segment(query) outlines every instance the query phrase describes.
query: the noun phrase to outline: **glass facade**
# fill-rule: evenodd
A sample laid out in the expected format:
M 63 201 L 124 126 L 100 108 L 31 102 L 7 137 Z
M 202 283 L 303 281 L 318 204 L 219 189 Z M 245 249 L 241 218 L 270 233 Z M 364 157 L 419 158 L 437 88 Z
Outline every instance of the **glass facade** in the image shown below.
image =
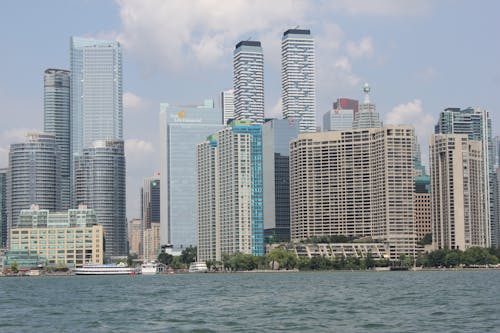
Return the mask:
M 123 115 L 122 104 L 122 53 L 120 44 L 116 41 L 76 37 L 71 37 L 70 45 L 71 57 L 71 114 L 72 118 L 71 145 L 73 155 L 81 153 L 83 148 L 91 146 L 93 142 L 97 140 L 122 139 L 122 119 Z
M 263 126 L 263 167 L 264 231 L 267 242 L 290 241 L 290 212 L 289 173 L 289 145 L 290 141 L 297 138 L 299 133 L 299 122 L 291 119 L 273 119 L 266 122 Z
M 56 69 L 46 69 L 44 76 L 44 132 L 55 135 L 57 153 L 60 167 L 60 171 L 56 180 L 56 210 L 66 210 L 70 208 L 70 168 L 71 162 L 70 155 L 70 73 L 68 70 Z
M 124 145 L 122 140 L 108 140 L 106 141 L 96 141 L 93 146 L 84 149 L 82 155 L 77 158 L 75 164 L 75 195 L 77 204 L 83 204 L 94 210 L 99 224 L 103 225 L 106 244 L 105 249 L 106 256 L 124 256 L 128 255 L 127 242 L 126 197 L 125 177 L 126 173 L 125 166 Z
M 196 106 L 172 106 L 166 103 L 161 104 L 160 120 L 161 142 L 161 205 L 160 209 L 161 219 L 160 241 L 162 246 L 167 245 L 173 245 L 174 250 L 179 250 L 191 245 L 196 245 L 196 145 L 204 140 L 209 135 L 222 128 L 222 115 L 220 111 L 215 109 L 213 101 L 207 100 L 204 105 Z
M 29 133 L 25 143 L 11 144 L 9 155 L 9 174 L 7 187 L 8 199 L 8 208 L 7 212 L 8 220 L 8 228 L 16 227 L 19 219 L 19 214 L 22 209 L 27 209 L 33 204 L 37 204 L 43 209 L 56 210 L 56 180 L 59 176 L 59 160 L 56 153 L 56 140 L 54 135 L 43 133 Z
M 7 206 L 6 208 L 7 200 L 7 175 L 8 169 L 0 169 L 0 248 L 5 248 L 7 245 L 7 234 L 8 236 L 7 227 Z

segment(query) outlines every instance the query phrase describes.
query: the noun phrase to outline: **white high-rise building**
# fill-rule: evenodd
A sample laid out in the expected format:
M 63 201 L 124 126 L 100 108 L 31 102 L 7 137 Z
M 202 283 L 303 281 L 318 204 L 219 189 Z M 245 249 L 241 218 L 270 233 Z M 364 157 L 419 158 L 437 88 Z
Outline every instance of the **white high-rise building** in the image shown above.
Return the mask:
M 379 128 L 383 126 L 379 113 L 376 110 L 375 104 L 371 103 L 369 96 L 371 89 L 367 82 L 363 87 L 363 91 L 365 95 L 364 102 L 359 105 L 359 111 L 354 114 L 353 124 L 353 128 L 357 129 L 362 128 Z
M 231 90 L 222 91 L 221 94 L 221 108 L 223 120 L 223 121 L 224 126 L 229 120 L 234 119 L 234 111 L 235 107 L 234 102 L 234 89 L 229 89 Z
M 233 56 L 233 67 L 234 103 L 234 119 L 241 120 L 249 119 L 255 124 L 263 124 L 264 120 L 264 58 L 260 41 L 242 41 L 236 44 Z
M 470 140 L 466 134 L 436 134 L 431 136 L 430 143 L 430 165 L 433 235 L 433 244 L 436 249 L 448 248 L 464 250 L 473 246 L 479 246 L 484 247 L 488 246 L 489 227 L 483 223 L 484 206 L 483 183 L 484 163 L 482 149 L 482 142 L 478 140 Z
M 290 29 L 284 32 L 282 39 L 282 69 L 281 73 L 282 87 L 283 118 L 292 118 L 300 120 L 300 132 L 316 132 L 315 72 L 315 61 L 314 40 L 310 33 L 310 30 L 300 29 Z

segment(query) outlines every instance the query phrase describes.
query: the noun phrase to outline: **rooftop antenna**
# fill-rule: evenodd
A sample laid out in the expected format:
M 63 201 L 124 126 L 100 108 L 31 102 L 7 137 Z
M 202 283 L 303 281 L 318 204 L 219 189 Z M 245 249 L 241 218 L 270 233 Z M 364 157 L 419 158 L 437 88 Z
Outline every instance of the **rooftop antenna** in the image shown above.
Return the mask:
M 364 104 L 368 104 L 370 103 L 369 98 L 369 94 L 371 89 L 368 83 L 365 83 L 363 87 L 363 91 L 365 94 L 364 100 Z

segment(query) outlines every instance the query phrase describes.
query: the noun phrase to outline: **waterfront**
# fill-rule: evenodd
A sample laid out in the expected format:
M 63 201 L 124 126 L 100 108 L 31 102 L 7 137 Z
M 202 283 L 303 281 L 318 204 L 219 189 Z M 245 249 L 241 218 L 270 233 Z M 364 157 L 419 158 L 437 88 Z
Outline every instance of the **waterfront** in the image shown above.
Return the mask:
M 455 271 L 427 272 L 322 272 L 282 273 L 192 274 L 141 276 L 92 276 L 88 277 L 70 276 L 55 276 L 0 279 L 0 332 L 247 332 L 260 331 L 335 332 L 500 332 L 500 320 L 498 314 L 500 307 L 500 271 Z

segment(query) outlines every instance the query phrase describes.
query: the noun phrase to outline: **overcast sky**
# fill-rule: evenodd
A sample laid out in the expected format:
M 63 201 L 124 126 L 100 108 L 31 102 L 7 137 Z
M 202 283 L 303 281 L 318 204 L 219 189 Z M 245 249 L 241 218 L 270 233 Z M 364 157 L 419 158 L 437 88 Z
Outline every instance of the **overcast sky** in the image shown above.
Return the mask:
M 500 134 L 500 98 L 496 91 L 500 89 L 500 1 L 478 1 L 328 0 L 322 1 L 272 0 L 241 1 L 235 0 L 147 0 L 25 1 L 1 1 L 0 8 L 0 167 L 7 167 L 9 144 L 23 141 L 26 131 L 43 128 L 43 73 L 46 68 L 69 68 L 69 39 L 71 35 L 118 39 L 124 47 L 124 131 L 127 159 L 127 214 L 129 219 L 139 216 L 139 193 L 142 179 L 159 170 L 159 103 L 182 104 L 201 104 L 205 98 L 213 98 L 219 108 L 218 92 L 232 87 L 232 52 L 238 40 L 251 38 L 262 42 L 265 62 L 265 116 L 280 116 L 280 42 L 283 31 L 297 26 L 310 29 L 315 39 L 316 55 L 317 116 L 319 125 L 322 115 L 330 109 L 333 101 L 339 97 L 362 99 L 362 84 L 367 81 L 372 87 L 372 99 L 386 124 L 410 124 L 415 126 L 427 165 L 427 142 L 439 113 L 443 108 L 476 106 L 490 110 L 494 134 Z

